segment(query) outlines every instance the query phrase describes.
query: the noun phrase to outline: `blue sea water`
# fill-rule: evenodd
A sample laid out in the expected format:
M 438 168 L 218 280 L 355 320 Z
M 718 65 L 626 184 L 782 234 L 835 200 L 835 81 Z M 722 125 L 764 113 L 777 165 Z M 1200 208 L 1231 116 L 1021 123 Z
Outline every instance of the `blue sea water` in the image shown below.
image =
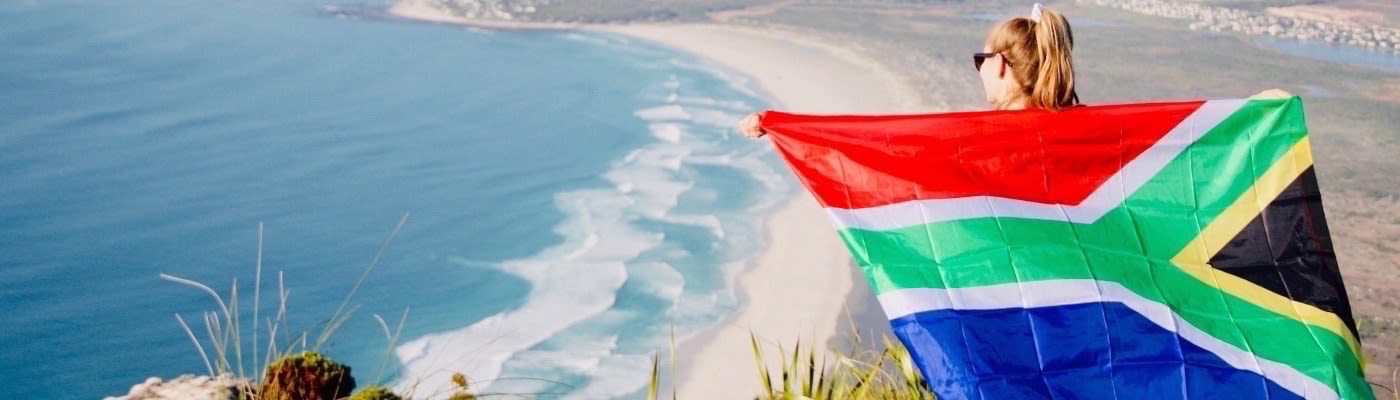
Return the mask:
M 328 11 L 325 2 L 276 0 L 190 1 L 15 0 L 0 3 L 0 310 L 1 398 L 96 398 L 120 394 L 147 377 L 206 372 L 204 361 L 174 316 L 182 316 L 211 354 L 201 315 L 218 307 L 209 293 L 158 278 L 161 272 L 209 284 L 227 300 L 237 279 L 245 373 L 255 374 L 252 316 L 256 290 L 263 322 L 276 314 L 279 277 L 287 292 L 287 322 L 279 326 L 278 346 L 288 346 L 303 331 L 314 340 L 387 240 L 392 239 L 349 303 L 355 312 L 320 350 L 352 366 L 360 384 L 419 385 L 419 397 L 456 370 L 492 390 L 562 393 L 564 398 L 636 397 L 644 386 L 652 354 L 667 351 L 672 327 L 682 338 L 714 324 L 736 307 L 732 279 L 763 245 L 759 222 L 795 189 L 764 142 L 744 140 L 731 127 L 738 118 L 767 104 L 763 95 L 745 90 L 744 78 L 665 49 L 602 33 L 484 32 L 446 26 L 358 18 Z M 381 316 L 393 331 L 406 310 L 402 332 L 392 348 L 375 316 Z M 267 346 L 268 325 L 261 324 L 258 347 Z M 253 285 L 261 253 L 261 286 Z

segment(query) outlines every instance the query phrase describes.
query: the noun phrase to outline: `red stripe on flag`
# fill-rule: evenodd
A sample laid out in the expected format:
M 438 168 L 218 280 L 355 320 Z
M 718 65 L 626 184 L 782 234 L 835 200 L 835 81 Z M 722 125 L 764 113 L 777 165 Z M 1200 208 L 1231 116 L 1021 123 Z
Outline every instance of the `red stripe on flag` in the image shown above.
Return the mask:
M 785 160 L 824 206 L 851 209 L 879 206 L 913 200 L 957 198 L 986 195 L 1047 204 L 1076 205 L 1202 105 L 1204 101 L 1078 107 L 1060 112 L 1036 111 L 999 111 L 883 116 L 804 115 L 770 111 L 764 113 L 761 124 Z

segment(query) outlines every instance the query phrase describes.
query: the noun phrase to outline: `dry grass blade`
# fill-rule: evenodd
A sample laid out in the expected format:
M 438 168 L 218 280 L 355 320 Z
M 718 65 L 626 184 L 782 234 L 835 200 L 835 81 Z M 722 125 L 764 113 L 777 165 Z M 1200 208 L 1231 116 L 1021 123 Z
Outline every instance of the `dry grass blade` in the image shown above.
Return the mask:
M 676 377 L 676 362 L 677 346 L 674 325 L 670 329 L 670 353 L 671 357 L 670 361 L 671 375 Z M 672 381 L 672 400 L 677 400 L 677 385 Z
M 816 390 L 813 384 L 816 379 L 816 353 L 815 347 L 809 347 L 807 354 L 807 372 L 802 381 L 801 392 L 805 395 L 814 395 Z
M 263 365 L 270 365 L 275 359 L 280 358 L 284 354 L 277 352 L 277 335 L 281 327 L 286 324 L 286 318 L 287 304 L 289 293 L 285 288 L 284 273 L 280 270 L 278 273 L 278 291 L 279 305 L 277 314 L 272 319 L 268 321 L 269 334 L 269 341 L 263 357 Z
M 827 358 L 823 357 L 816 384 L 817 390 L 814 394 L 816 398 L 829 398 L 834 390 L 833 385 L 833 381 L 826 375 L 827 367 Z
M 384 371 L 387 367 L 389 361 L 393 355 L 393 351 L 397 343 L 409 312 L 409 308 L 405 308 L 397 327 L 392 334 L 389 331 L 388 325 L 379 315 L 375 314 L 373 316 L 383 329 L 387 342 L 385 355 L 383 356 L 374 381 L 377 385 L 381 381 Z
M 203 347 L 188 325 L 179 314 L 175 314 L 176 319 L 182 328 L 187 334 L 194 344 L 202 359 L 211 377 L 215 373 L 212 365 Z
M 245 372 L 242 358 L 241 343 L 241 334 L 239 309 L 237 278 L 232 280 L 230 292 L 230 313 L 227 317 L 229 324 L 229 329 L 225 330 L 226 340 L 231 340 L 233 344 L 233 351 L 235 358 L 238 376 L 247 376 Z
M 163 279 L 200 289 L 208 294 L 215 299 L 221 311 L 227 315 L 229 311 L 222 298 L 210 287 L 201 283 L 186 279 L 177 277 L 164 273 L 160 273 L 159 276 Z
M 1393 400 L 1400 400 L 1400 368 L 1396 368 L 1392 373 L 1392 379 L 1391 392 Z
M 650 378 L 650 382 L 647 394 L 647 400 L 658 400 L 659 378 L 659 357 L 654 355 Z
M 252 332 L 253 370 L 259 371 L 262 369 L 258 363 L 258 356 L 259 346 L 258 341 L 259 335 L 258 331 L 260 303 L 260 292 L 262 269 L 263 237 L 263 222 L 259 221 L 258 225 L 257 246 L 255 262 L 255 271 L 254 300 L 252 321 L 253 323 Z
M 751 341 L 753 353 L 759 370 L 760 380 L 765 392 L 770 393 L 774 390 L 769 373 L 768 369 L 762 355 L 760 346 L 755 335 L 751 331 Z
M 1366 381 L 1370 386 L 1384 390 L 1389 395 L 1383 395 L 1373 389 L 1376 399 L 1393 400 L 1400 400 L 1400 368 L 1397 368 L 1392 371 L 1391 384 L 1388 386 L 1380 382 Z
M 345 313 L 345 309 L 354 295 L 367 277 L 377 264 L 382 257 L 384 253 L 407 221 L 409 214 L 405 213 L 364 271 L 331 318 L 330 322 L 317 339 L 313 347 L 313 351 L 318 351 L 321 346 L 326 342 L 334 331 L 349 318 L 350 313 Z
M 793 393 L 792 388 L 792 381 L 796 378 L 795 369 L 798 362 L 797 360 L 801 352 L 800 340 L 799 340 L 792 353 L 792 357 L 790 362 L 784 360 L 782 371 L 783 393 L 788 394 Z M 780 344 L 779 349 L 779 354 L 785 354 L 785 352 Z
M 226 348 L 223 340 L 216 332 L 222 331 L 217 315 L 211 312 L 205 312 L 204 317 L 206 330 L 216 353 L 217 358 L 216 371 L 220 374 L 230 371 L 228 366 Z

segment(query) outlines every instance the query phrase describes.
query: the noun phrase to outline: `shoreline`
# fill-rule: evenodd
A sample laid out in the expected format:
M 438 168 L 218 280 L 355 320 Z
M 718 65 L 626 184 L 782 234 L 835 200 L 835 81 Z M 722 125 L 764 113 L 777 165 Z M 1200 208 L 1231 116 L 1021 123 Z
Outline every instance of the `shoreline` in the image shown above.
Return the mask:
M 874 300 L 857 297 L 870 295 L 862 275 L 820 207 L 803 188 L 764 220 L 762 227 L 767 247 L 738 275 L 734 288 L 740 307 L 715 326 L 678 344 L 674 388 L 679 399 L 750 398 L 761 392 L 749 334 L 758 338 L 770 370 L 779 369 L 775 349 L 792 349 L 797 342 L 826 345 L 849 334 L 847 320 L 872 319 L 847 307 L 853 304 L 870 306 Z M 750 78 L 755 89 L 775 102 L 766 108 L 805 113 L 875 113 L 910 112 L 920 108 L 919 97 L 908 83 L 886 66 L 846 48 L 783 31 L 708 23 L 700 24 L 658 24 L 590 26 L 582 30 L 618 34 L 674 49 L 716 64 Z M 790 70 L 773 59 L 804 66 L 799 70 Z M 792 290 L 773 290 L 773 284 L 780 282 Z M 877 309 L 861 313 L 875 313 L 884 324 L 884 314 Z
M 866 286 L 861 272 L 815 199 L 802 188 L 764 219 L 759 229 L 767 245 L 735 277 L 736 310 L 706 330 L 687 335 L 676 345 L 670 386 L 679 399 L 751 398 L 761 392 L 749 333 L 758 338 L 770 370 L 778 369 L 782 358 L 775 356 L 777 348 L 792 349 L 796 343 L 819 344 L 826 348 L 851 334 L 850 321 L 886 321 Z M 497 30 L 579 31 L 613 34 L 654 44 L 704 60 L 748 78 L 750 88 L 769 101 L 763 108 L 813 114 L 914 112 L 925 108 L 913 85 L 886 65 L 846 47 L 806 36 L 773 28 L 744 27 L 719 23 L 579 24 L 491 21 L 456 17 L 411 0 L 399 2 L 387 12 L 392 18 Z M 889 330 L 883 325 L 877 327 L 857 326 L 860 332 Z

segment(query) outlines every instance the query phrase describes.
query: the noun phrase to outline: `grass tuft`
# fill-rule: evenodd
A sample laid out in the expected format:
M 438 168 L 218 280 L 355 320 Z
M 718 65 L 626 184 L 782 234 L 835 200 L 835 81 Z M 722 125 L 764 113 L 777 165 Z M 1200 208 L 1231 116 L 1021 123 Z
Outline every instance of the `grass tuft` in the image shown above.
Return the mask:
M 233 279 L 227 300 L 207 284 L 165 273 L 158 274 L 161 279 L 200 290 L 214 299 L 217 310 L 203 312 L 204 330 L 211 347 L 207 349 L 184 318 L 177 313 L 174 317 L 196 348 L 210 376 L 232 376 L 249 383 L 242 398 L 255 399 L 338 399 L 350 395 L 355 384 L 349 368 L 323 356 L 317 351 L 350 316 L 356 308 L 348 306 L 355 293 L 379 261 L 408 218 L 405 213 L 391 233 L 311 346 L 307 344 L 308 332 L 303 332 L 294 338 L 286 336 L 288 293 L 282 272 L 278 271 L 278 304 L 275 316 L 261 321 L 261 298 L 263 243 L 263 224 L 259 223 L 255 267 L 251 353 L 247 359 L 252 361 L 251 370 L 245 364 L 242 314 L 239 309 L 238 279 Z M 375 376 L 375 383 L 367 388 L 372 391 L 357 398 L 400 398 L 378 384 L 401 334 L 408 312 L 406 308 L 395 330 L 391 331 L 386 321 L 378 315 L 373 316 L 383 329 L 387 343 L 385 357 Z M 266 329 L 267 340 L 265 348 L 260 342 L 260 325 Z M 463 385 L 459 393 L 470 397 Z M 249 377 L 250 371 L 258 375 Z
M 810 345 L 804 347 L 799 341 L 791 351 L 779 345 L 778 352 L 784 361 L 779 370 L 771 372 L 765 359 L 765 351 L 757 336 L 751 332 L 750 339 L 760 390 L 754 400 L 933 400 L 937 397 L 928 390 L 912 358 L 900 342 L 886 337 L 882 337 L 883 350 L 875 351 L 857 335 L 853 336 L 852 350 L 845 352 L 833 349 L 823 352 Z M 654 356 L 647 396 L 647 400 L 657 400 L 659 391 L 659 358 Z M 674 342 L 672 359 L 674 371 Z
M 757 338 L 751 335 L 762 393 L 756 395 L 755 400 L 784 399 L 918 400 L 935 399 L 934 395 L 928 391 L 909 354 L 899 342 L 883 338 L 883 351 L 865 350 L 869 346 L 862 346 L 858 335 L 849 354 L 833 349 L 823 353 L 814 345 L 803 346 L 799 341 L 791 351 L 778 346 L 784 360 L 778 375 L 782 382 L 773 382 Z

